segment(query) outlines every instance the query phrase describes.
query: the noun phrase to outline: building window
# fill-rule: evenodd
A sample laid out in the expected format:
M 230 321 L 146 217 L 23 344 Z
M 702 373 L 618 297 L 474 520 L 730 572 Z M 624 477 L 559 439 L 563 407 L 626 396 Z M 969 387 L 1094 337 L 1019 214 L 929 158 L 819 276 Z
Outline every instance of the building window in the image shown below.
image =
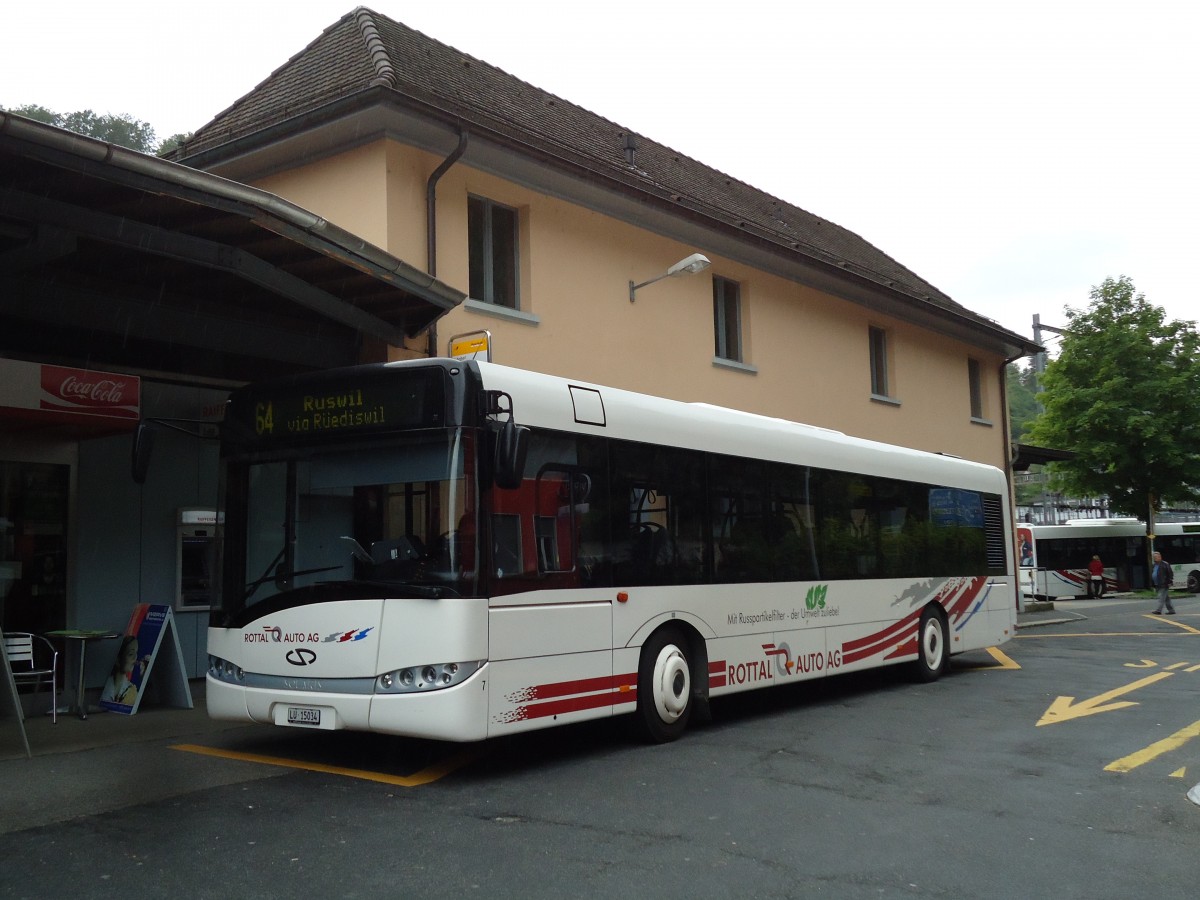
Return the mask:
M 715 354 L 718 358 L 738 362 L 742 362 L 740 287 L 737 282 L 714 276 L 713 283 L 715 342 Z
M 66 575 L 68 556 L 68 511 L 74 504 L 70 492 L 70 465 L 0 460 L 0 605 L 3 609 L 3 624 L 6 630 L 41 632 L 65 627 L 67 618 Z
M 973 419 L 981 420 L 984 418 L 983 409 L 982 380 L 979 360 L 968 358 L 968 375 L 970 399 L 970 414 Z
M 469 196 L 468 201 L 469 274 L 469 294 L 472 299 L 518 310 L 517 278 L 518 268 L 518 214 L 516 210 L 481 197 Z
M 889 391 L 887 333 L 884 329 L 871 326 L 869 330 L 870 360 L 871 392 L 873 396 L 884 398 L 890 397 Z

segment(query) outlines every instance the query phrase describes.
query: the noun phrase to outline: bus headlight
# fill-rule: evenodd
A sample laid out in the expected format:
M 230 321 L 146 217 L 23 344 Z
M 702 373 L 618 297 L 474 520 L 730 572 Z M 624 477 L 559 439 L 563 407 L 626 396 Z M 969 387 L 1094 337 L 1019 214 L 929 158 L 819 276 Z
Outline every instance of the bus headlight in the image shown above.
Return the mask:
M 208 659 L 208 674 L 217 680 L 229 683 L 239 683 L 243 681 L 245 676 L 244 670 L 231 662 L 209 654 Z
M 429 691 L 452 686 L 466 680 L 483 666 L 484 661 L 468 661 L 419 665 L 391 671 L 380 675 L 376 680 L 376 692 L 390 694 Z

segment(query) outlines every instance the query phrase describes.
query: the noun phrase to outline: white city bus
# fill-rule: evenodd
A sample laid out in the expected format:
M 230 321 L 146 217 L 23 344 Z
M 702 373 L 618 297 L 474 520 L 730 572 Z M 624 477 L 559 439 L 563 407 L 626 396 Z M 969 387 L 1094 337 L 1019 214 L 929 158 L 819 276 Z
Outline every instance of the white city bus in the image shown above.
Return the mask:
M 1024 595 L 1050 598 L 1088 595 L 1089 563 L 1093 556 L 1099 556 L 1104 566 L 1105 592 L 1120 592 L 1143 589 L 1149 586 L 1148 561 L 1150 552 L 1157 549 L 1172 566 L 1175 587 L 1200 592 L 1200 523 L 1169 522 L 1156 524 L 1153 546 L 1148 546 L 1145 522 L 1132 518 L 1074 520 L 1061 525 L 1019 525 L 1017 531 L 1020 548 L 1020 579 Z
M 1013 635 L 1017 597 L 1005 477 L 994 467 L 848 437 L 840 433 L 701 404 L 681 403 L 485 363 L 435 359 L 361 367 L 246 387 L 232 394 L 222 428 L 223 516 L 221 591 L 208 634 L 207 707 L 215 718 L 317 729 L 354 729 L 462 742 L 630 712 L 650 740 L 671 741 L 711 697 L 902 662 L 924 681 L 941 675 L 950 655 L 1003 642 Z

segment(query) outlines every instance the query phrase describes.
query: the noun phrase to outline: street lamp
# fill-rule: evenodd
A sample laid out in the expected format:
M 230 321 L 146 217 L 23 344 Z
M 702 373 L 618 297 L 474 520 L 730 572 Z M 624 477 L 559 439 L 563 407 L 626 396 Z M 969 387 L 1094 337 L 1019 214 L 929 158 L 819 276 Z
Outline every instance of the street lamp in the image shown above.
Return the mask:
M 701 253 L 694 253 L 673 265 L 663 274 L 640 283 L 636 284 L 630 279 L 629 284 L 629 299 L 632 304 L 635 300 L 635 294 L 636 290 L 668 277 L 674 277 L 685 274 L 694 274 L 707 269 L 710 265 L 710 260 Z

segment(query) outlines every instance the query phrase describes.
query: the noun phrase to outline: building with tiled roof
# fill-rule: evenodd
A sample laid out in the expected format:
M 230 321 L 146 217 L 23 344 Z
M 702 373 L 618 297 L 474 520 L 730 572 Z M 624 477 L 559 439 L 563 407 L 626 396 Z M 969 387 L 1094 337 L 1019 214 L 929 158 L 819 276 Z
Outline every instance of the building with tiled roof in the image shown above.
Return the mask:
M 495 361 L 687 400 L 701 400 L 1005 466 L 1008 458 L 1004 364 L 1037 349 L 1032 342 L 973 312 L 856 234 L 630 130 L 364 7 L 347 13 L 235 103 L 197 130 L 173 155 L 179 162 L 277 193 L 469 295 L 426 332 L 386 352 L 393 357 L 445 352 L 449 336 L 484 330 L 491 333 Z M 669 266 L 696 252 L 712 262 L 701 274 L 655 281 Z

